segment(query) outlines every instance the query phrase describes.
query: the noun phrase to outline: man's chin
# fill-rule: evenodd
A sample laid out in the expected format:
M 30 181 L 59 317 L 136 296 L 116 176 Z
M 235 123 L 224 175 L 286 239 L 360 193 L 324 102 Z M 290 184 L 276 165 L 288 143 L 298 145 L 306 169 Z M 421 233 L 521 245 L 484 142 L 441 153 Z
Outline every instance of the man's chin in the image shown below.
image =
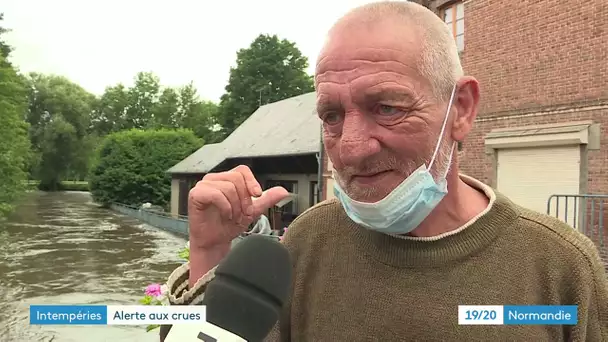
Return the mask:
M 345 190 L 348 196 L 352 199 L 359 202 L 370 203 L 378 202 L 387 196 L 393 189 L 387 189 L 384 187 L 376 187 L 367 185 L 363 186 L 351 183 Z

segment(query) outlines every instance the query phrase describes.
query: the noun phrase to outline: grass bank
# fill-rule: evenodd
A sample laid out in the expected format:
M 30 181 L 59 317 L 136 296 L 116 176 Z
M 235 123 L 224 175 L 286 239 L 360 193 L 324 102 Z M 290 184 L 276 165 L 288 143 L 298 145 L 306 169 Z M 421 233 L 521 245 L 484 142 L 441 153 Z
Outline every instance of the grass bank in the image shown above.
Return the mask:
M 86 181 L 61 181 L 61 187 L 60 191 L 89 191 L 89 183 Z M 28 190 L 38 190 L 39 181 L 31 180 L 26 182 Z

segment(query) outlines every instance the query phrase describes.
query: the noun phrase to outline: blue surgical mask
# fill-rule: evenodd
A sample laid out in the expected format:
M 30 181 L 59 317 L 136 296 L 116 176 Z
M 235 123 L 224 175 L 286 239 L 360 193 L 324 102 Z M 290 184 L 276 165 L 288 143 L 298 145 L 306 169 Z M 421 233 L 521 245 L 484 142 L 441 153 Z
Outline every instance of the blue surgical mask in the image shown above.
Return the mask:
M 446 169 L 443 175 L 436 182 L 430 171 L 437 156 L 449 115 L 455 92 L 454 87 L 434 153 L 428 167 L 423 164 L 410 175 L 384 198 L 378 202 L 372 203 L 359 202 L 352 199 L 346 194 L 335 180 L 334 185 L 334 193 L 341 203 L 347 215 L 356 223 L 375 231 L 391 234 L 406 234 L 414 230 L 424 220 L 446 195 L 448 191 L 446 178 L 452 159 L 455 143 L 453 142 Z

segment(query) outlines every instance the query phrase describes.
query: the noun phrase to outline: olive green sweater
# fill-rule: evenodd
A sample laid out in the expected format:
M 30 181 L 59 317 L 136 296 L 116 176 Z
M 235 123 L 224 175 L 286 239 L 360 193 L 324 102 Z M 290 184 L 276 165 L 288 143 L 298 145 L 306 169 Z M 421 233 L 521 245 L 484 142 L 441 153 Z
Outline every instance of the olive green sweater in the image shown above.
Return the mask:
M 293 258 L 295 274 L 291 301 L 280 321 L 268 337 L 269 341 L 333 342 L 360 341 L 586 341 L 596 342 L 608 341 L 608 282 L 604 267 L 592 242 L 561 221 L 523 208 L 468 177 L 462 178 L 470 184 L 482 188 L 491 199 L 488 209 L 456 232 L 433 238 L 396 237 L 367 230 L 350 221 L 337 200 L 324 201 L 298 217 L 289 228 L 284 241 Z M 457 305 L 520 305 L 578 305 L 578 324 L 574 326 L 458 326 Z M 213 269 L 193 289 L 187 290 L 188 264 L 171 274 L 169 284 L 172 304 L 191 304 L 200 302 L 205 285 L 213 276 Z

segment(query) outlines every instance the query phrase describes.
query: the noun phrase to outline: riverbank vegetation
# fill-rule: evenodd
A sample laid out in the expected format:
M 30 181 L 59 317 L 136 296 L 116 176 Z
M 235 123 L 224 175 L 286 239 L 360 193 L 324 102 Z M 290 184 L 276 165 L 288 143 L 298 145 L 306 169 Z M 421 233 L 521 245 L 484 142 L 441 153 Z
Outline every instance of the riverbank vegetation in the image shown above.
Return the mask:
M 202 145 L 201 139 L 196 137 L 191 130 L 169 130 L 165 129 L 157 130 L 143 130 L 134 129 L 113 133 L 107 136 L 100 147 L 99 158 L 93 168 L 90 178 L 93 199 L 100 204 L 107 206 L 114 202 L 133 204 L 149 202 L 159 206 L 166 206 L 170 198 L 170 175 L 165 171 L 188 156 Z
M 0 55 L 0 219 L 11 211 L 15 202 L 25 189 L 23 182 L 27 176 L 26 170 L 29 152 L 28 127 L 23 118 L 23 114 L 27 105 L 25 98 L 25 89 L 22 81 L 6 58 L 8 54 L 3 51 Z
M 41 191 L 59 191 L 73 188 L 67 180 L 90 181 L 90 188 L 96 199 L 104 203 L 112 201 L 138 205 L 143 201 L 161 205 L 169 201 L 171 183 L 165 171 L 204 143 L 220 142 L 261 105 L 309 92 L 314 90 L 312 77 L 305 73 L 309 63 L 293 42 L 270 35 L 259 35 L 248 48 L 238 50 L 236 66 L 230 69 L 229 82 L 219 103 L 201 99 L 192 82 L 178 87 L 163 86 L 159 78 L 151 72 L 140 72 L 136 74 L 131 85 L 117 84 L 108 86 L 102 95 L 96 96 L 65 77 L 38 73 L 21 74 L 10 60 L 11 48 L 2 41 L 8 31 L 2 28 L 2 18 L 0 14 L 0 157 L 0 214 L 9 212 L 12 204 L 25 189 L 26 180 L 34 180 Z M 171 138 L 179 142 L 175 148 L 166 145 Z
M 90 190 L 88 181 L 66 180 L 60 183 L 59 187 L 60 191 L 74 191 L 89 192 Z M 34 190 L 38 190 L 39 188 L 40 181 L 36 180 L 29 180 L 24 182 L 26 189 L 30 191 Z

